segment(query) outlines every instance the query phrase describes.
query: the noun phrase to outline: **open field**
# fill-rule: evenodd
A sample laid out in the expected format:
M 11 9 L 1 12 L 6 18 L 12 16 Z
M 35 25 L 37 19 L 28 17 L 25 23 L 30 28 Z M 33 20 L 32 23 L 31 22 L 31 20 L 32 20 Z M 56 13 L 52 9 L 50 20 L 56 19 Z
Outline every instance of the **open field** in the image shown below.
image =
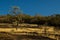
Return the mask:
M 18 40 L 30 40 L 31 39 L 31 40 L 35 40 L 36 39 L 36 40 L 40 40 L 40 39 L 42 40 L 43 39 L 44 40 L 43 38 L 45 38 L 46 40 L 48 40 L 47 38 L 51 38 L 51 40 L 53 39 L 56 39 L 57 40 L 57 39 L 60 39 L 60 30 L 54 30 L 54 27 L 52 26 L 52 27 L 49 27 L 49 26 L 43 26 L 41 25 L 40 27 L 37 27 L 37 25 L 36 24 L 19 24 L 19 26 L 22 26 L 17 28 L 17 29 L 15 27 L 11 27 L 12 24 L 8 24 L 8 25 L 7 24 L 0 24 L 0 32 L 2 33 L 3 32 L 3 33 L 6 32 L 6 33 L 11 33 L 9 35 L 12 34 L 12 35 L 15 35 L 15 37 L 17 37 L 18 38 Z M 21 38 L 19 39 L 19 37 Z M 32 39 L 31 37 L 33 37 Z M 36 38 L 34 39 L 34 38 Z M 14 24 L 15 25 L 15 24 Z M 7 26 L 7 27 L 6 27 Z M 42 39 L 41 39 L 42 38 Z M 15 40 L 15 39 L 14 39 Z
M 36 35 L 46 37 L 54 39 L 58 39 L 56 38 L 55 37 L 56 34 L 59 35 L 60 35 L 60 33 L 58 33 L 52 30 L 51 31 L 49 30 L 46 31 L 46 34 L 44 34 L 45 32 L 45 30 L 40 28 L 16 28 L 18 29 L 14 28 L 0 28 L 0 32 L 5 32 L 10 33 L 14 35 L 28 35 L 33 36 L 31 35 L 35 36 L 33 35 L 38 36 Z M 49 36 L 45 35 L 47 34 L 51 36 Z M 59 37 L 60 37 L 60 36 L 59 36 Z

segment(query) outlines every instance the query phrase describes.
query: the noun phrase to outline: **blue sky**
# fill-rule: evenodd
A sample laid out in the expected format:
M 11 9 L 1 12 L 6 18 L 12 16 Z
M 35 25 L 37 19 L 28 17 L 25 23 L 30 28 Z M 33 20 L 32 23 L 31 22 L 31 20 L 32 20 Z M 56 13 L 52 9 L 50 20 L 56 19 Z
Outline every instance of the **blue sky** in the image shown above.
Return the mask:
M 12 6 L 17 6 L 21 8 L 19 9 L 21 9 L 23 13 L 31 15 L 35 15 L 37 13 L 41 15 L 48 16 L 49 15 L 56 14 L 60 14 L 60 0 L 0 0 L 0 15 L 6 15 L 9 11 Z

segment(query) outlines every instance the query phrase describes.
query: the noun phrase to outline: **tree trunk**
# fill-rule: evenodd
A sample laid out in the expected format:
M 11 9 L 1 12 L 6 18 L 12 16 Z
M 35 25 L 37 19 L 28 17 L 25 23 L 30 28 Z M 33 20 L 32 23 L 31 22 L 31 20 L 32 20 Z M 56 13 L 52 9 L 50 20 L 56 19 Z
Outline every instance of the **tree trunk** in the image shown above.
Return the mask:
M 19 24 L 17 20 L 16 30 L 17 30 L 19 25 L 17 24 Z

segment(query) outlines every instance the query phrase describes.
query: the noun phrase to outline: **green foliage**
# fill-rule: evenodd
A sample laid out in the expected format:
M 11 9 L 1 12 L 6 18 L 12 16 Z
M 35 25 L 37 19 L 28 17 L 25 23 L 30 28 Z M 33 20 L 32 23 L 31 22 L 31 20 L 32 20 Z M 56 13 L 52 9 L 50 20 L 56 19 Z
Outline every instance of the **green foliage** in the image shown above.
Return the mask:
M 60 26 L 60 14 L 57 14 L 50 16 L 49 24 L 53 26 Z
M 43 25 L 56 26 L 60 26 L 60 15 L 55 14 L 57 15 L 47 16 L 32 16 L 25 14 L 19 14 L 14 16 L 7 14 L 7 15 L 2 17 L 1 15 L 0 20 L 0 24 L 1 22 L 4 23 L 11 23 L 16 21 L 16 19 L 19 23 L 25 23 L 34 24 Z M 19 17 L 16 17 L 17 16 Z M 17 20 L 17 19 L 18 19 L 19 20 Z

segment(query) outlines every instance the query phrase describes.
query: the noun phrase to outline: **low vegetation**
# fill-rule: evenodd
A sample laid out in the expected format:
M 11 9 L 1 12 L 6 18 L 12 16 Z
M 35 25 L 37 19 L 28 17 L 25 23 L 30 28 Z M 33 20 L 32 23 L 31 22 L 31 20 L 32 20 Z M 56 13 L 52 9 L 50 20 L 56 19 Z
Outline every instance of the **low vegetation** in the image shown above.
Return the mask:
M 12 11 L 10 12 L 6 15 L 0 16 L 0 23 L 7 23 L 12 24 L 16 24 L 17 27 L 18 25 L 19 24 L 24 23 L 31 24 L 44 25 L 52 26 L 59 27 L 60 29 L 59 25 L 60 27 L 60 14 L 56 14 L 48 16 L 44 16 L 37 14 L 33 16 L 22 13 L 21 10 L 20 11 L 18 7 L 14 7 L 10 10 Z

